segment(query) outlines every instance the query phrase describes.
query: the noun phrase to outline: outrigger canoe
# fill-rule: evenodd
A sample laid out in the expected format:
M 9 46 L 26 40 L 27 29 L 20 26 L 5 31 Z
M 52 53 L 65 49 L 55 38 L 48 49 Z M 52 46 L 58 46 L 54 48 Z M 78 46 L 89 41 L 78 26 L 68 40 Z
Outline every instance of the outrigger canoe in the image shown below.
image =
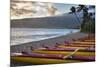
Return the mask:
M 56 59 L 61 59 L 65 56 L 64 55 L 60 54 L 55 55 L 57 54 L 46 54 L 34 53 L 28 52 L 24 52 L 20 55 L 13 55 L 11 56 L 20 57 L 28 57 L 39 58 L 43 58 Z M 68 55 L 67 53 L 66 55 Z
M 90 42 L 95 42 L 95 40 L 85 40 L 83 41 Z
M 78 47 L 66 46 L 61 46 L 57 47 L 52 47 L 41 49 L 42 48 L 38 49 L 40 48 L 36 49 L 33 50 L 39 50 L 52 51 L 70 51 L 68 52 L 73 51 L 75 51 L 73 50 L 80 49 L 77 51 L 86 52 L 94 52 L 95 50 L 95 48 L 90 48 L 86 47 L 88 48 L 82 47 Z
M 90 45 L 95 45 L 95 42 L 84 42 L 76 41 L 71 44 L 79 44 Z
M 95 42 L 95 39 L 84 39 L 78 38 L 80 39 L 72 39 L 73 41 L 77 41 L 88 42 Z
M 65 60 L 66 59 L 60 59 L 62 58 L 65 56 L 63 55 L 48 54 L 43 54 L 29 53 L 23 53 L 25 54 L 17 55 L 12 55 L 11 58 L 12 61 L 21 62 L 35 64 L 54 64 L 67 63 L 79 62 L 83 62 L 80 60 L 73 60 L 69 59 Z M 59 59 L 57 59 L 58 57 Z
M 34 50 L 31 52 L 35 53 L 46 54 L 61 54 L 66 55 L 72 53 L 74 51 L 53 51 L 41 50 Z M 85 56 L 95 56 L 95 52 L 82 52 L 76 51 L 78 52 L 74 53 L 74 55 Z
M 79 48 L 80 50 L 78 51 L 90 52 L 95 52 L 95 46 L 87 47 L 76 47 L 70 46 L 66 46 L 60 45 L 62 46 L 58 46 L 59 48 L 66 49 L 71 49 L 71 48 L 73 49 L 77 48 L 75 49 Z M 55 50 L 56 50 L 56 49 L 55 48 Z
M 82 55 L 84 56 L 80 55 L 73 55 L 79 50 L 76 49 L 75 51 L 71 52 L 70 53 L 65 55 L 59 54 L 58 55 L 54 54 L 43 54 L 35 53 L 25 52 L 21 54 L 24 54 L 19 56 L 28 57 L 33 57 L 36 58 L 34 57 L 39 58 L 43 58 L 56 59 L 70 59 L 74 60 L 72 59 L 76 60 L 89 61 L 93 61 L 94 60 L 94 56 L 86 56 Z
M 75 41 L 77 41 L 88 42 L 95 42 L 95 39 L 89 39 L 85 40 L 83 39 L 79 39 Z
M 84 47 L 82 48 L 87 47 L 95 47 L 95 45 L 84 45 L 74 44 L 68 45 L 66 44 L 62 45 L 64 44 L 60 45 L 57 47 L 62 46 L 73 47 Z
M 69 60 L 57 59 L 53 59 L 43 58 L 39 58 L 27 57 L 22 57 L 12 56 L 11 59 L 12 61 L 21 62 L 33 64 L 40 64 L 38 65 L 43 64 L 54 64 L 67 63 L 71 63 L 80 62 L 84 62 L 80 60 Z

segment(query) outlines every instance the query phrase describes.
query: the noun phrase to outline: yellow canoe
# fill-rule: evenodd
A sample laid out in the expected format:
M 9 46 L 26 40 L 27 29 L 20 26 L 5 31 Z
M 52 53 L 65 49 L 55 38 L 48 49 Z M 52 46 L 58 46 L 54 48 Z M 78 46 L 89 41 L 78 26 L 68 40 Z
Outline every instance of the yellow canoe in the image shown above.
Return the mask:
M 79 44 L 90 45 L 95 45 L 95 42 L 84 42 L 76 41 L 71 44 Z
M 66 47 L 71 47 L 75 48 L 73 47 L 78 48 L 80 48 L 91 47 L 95 45 L 84 45 L 74 44 L 68 45 L 64 44 L 63 46 L 63 44 L 56 47 L 63 47 L 61 46 Z
M 90 42 L 95 42 L 95 40 L 91 39 L 93 40 L 85 40 L 83 41 Z
M 11 60 L 18 62 L 21 62 L 35 64 L 55 64 L 66 63 L 70 63 L 79 62 L 83 62 L 79 60 L 66 60 L 56 59 L 52 59 L 42 58 L 38 58 L 26 57 L 17 57 L 13 56 L 15 57 L 11 57 Z
M 32 52 L 36 53 L 45 54 L 61 54 L 66 55 L 72 53 L 74 51 L 53 51 L 41 50 L 33 50 Z M 77 55 L 88 56 L 95 56 L 95 52 L 77 52 L 73 55 Z
M 88 47 L 84 46 L 85 47 L 81 46 L 83 47 L 79 46 L 75 45 L 77 46 L 71 46 L 61 45 L 57 47 L 64 48 L 76 48 L 85 49 L 89 47 L 94 47 L 92 46 L 86 46 Z

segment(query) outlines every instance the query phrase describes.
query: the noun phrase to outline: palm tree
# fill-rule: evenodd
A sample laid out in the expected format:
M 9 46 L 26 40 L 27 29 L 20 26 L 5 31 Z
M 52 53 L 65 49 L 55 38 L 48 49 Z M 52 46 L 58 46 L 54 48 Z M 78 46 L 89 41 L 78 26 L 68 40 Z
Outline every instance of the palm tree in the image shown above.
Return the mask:
M 95 6 L 92 6 L 88 7 L 84 5 L 79 5 L 77 12 L 78 10 L 78 12 L 83 11 L 83 20 L 81 26 L 81 32 L 82 30 L 86 31 L 87 30 L 89 32 L 94 32 L 95 30 L 95 24 L 94 26 L 95 22 L 94 24 L 95 20 L 94 22 L 92 18 L 91 18 L 93 14 L 94 13 L 90 13 L 89 14 L 88 9 L 93 8 L 95 8 Z M 94 17 L 94 19 L 95 19 L 95 18 Z M 93 22 L 93 23 L 92 24 L 92 22 Z M 92 29 L 93 29 L 93 30 L 92 31 Z
M 71 10 L 71 13 L 75 13 L 74 14 L 76 17 L 79 23 L 81 23 L 76 13 L 76 9 L 73 5 L 70 10 Z
M 88 17 L 89 13 L 88 12 L 88 8 L 84 5 L 79 5 L 79 9 L 77 10 L 78 12 L 83 10 L 83 23 L 86 23 L 88 21 Z

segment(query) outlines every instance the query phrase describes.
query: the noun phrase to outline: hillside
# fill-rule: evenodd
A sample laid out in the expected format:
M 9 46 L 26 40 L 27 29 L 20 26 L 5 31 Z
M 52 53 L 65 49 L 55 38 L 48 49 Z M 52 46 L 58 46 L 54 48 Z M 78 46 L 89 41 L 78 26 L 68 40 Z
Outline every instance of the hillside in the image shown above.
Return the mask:
M 76 18 L 74 14 L 68 14 L 66 13 L 62 15 L 48 17 L 36 18 L 29 18 L 19 19 L 15 19 L 11 20 L 11 27 L 24 28 L 77 28 L 79 25 L 80 24 Z

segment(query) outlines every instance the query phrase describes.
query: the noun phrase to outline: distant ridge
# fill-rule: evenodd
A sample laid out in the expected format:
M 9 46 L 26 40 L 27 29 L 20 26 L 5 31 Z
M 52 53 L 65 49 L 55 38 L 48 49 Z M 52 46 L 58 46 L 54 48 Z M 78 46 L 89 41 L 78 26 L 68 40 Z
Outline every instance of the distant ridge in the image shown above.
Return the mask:
M 64 13 L 64 14 L 56 16 L 48 17 L 34 18 L 29 18 L 19 19 L 15 19 L 11 20 L 11 27 L 18 28 L 78 28 L 79 24 L 80 24 L 76 18 L 74 14 L 72 14 Z M 80 17 L 79 17 L 80 19 L 82 18 Z

